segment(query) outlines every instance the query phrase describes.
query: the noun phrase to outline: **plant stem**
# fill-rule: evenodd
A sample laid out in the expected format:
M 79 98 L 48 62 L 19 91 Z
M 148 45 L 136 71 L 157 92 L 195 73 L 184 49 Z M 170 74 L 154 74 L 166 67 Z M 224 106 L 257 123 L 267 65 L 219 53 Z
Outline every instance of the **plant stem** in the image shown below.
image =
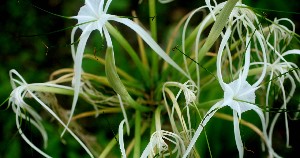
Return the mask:
M 117 143 L 116 139 L 114 138 L 106 145 L 106 146 L 104 150 L 102 152 L 98 158 L 106 158 L 109 153 L 111 150 Z M 116 136 L 114 136 L 118 138 L 120 136 L 118 135 L 120 134 L 116 134 Z
M 129 144 L 126 150 L 126 155 L 129 155 L 133 148 L 135 143 L 135 139 L 133 138 L 131 142 Z M 141 134 L 140 132 L 141 136 L 146 130 L 146 128 L 147 130 L 149 126 L 149 122 L 145 121 L 147 122 L 143 122 L 143 124 L 141 128 Z
M 151 136 L 156 130 L 156 126 L 154 125 L 156 125 L 155 120 L 155 114 L 152 114 L 151 124 L 150 129 L 150 138 Z
M 138 34 L 137 36 L 137 40 L 139 47 L 140 55 L 143 65 L 145 65 L 146 68 L 149 69 L 149 65 L 146 53 L 144 44 L 142 39 Z M 139 20 L 137 19 L 139 18 L 135 18 L 133 19 L 135 23 L 140 24 Z M 135 11 L 132 11 L 132 15 L 135 17 L 137 17 L 137 16 Z
M 150 18 L 149 19 L 151 35 L 155 42 L 156 40 L 157 42 L 157 21 L 155 16 L 156 12 L 156 0 L 149 0 L 149 14 Z M 152 52 L 151 55 L 151 65 L 152 81 L 157 81 L 158 75 L 158 55 L 156 53 Z M 153 84 L 152 86 L 154 86 Z
M 135 140 L 134 153 L 133 157 L 135 158 L 139 158 L 140 157 L 140 153 L 141 137 L 141 114 L 140 110 L 136 110 L 135 119 Z

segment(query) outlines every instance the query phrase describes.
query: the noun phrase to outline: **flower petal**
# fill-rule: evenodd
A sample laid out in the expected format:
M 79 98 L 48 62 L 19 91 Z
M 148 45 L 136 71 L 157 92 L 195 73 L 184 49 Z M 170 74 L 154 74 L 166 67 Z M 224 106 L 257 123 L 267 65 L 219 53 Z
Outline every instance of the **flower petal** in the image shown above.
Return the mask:
M 238 113 L 235 111 L 233 111 L 233 115 L 234 123 L 233 121 L 234 127 L 234 132 L 236 145 L 239 152 L 239 157 L 242 158 L 243 158 L 244 152 L 243 144 L 241 138 L 239 124 Z
M 81 64 L 82 66 L 82 60 L 85 46 L 87 41 L 90 34 L 90 32 L 88 32 L 82 34 L 79 42 L 75 56 L 74 67 L 74 81 L 73 85 L 74 89 L 74 93 L 72 105 L 70 115 L 68 121 L 66 125 L 68 128 L 68 126 L 70 123 L 75 110 L 75 109 L 79 95 L 79 93 L 81 85 L 81 77 L 82 69 Z M 62 137 L 67 129 L 65 128 L 61 135 Z
M 102 13 L 100 12 L 96 12 L 100 10 L 101 11 L 103 10 L 99 8 L 103 8 L 103 6 L 104 0 L 85 0 L 85 5 L 82 7 L 81 7 L 79 12 L 78 15 L 81 14 L 85 15 L 85 13 L 87 13 L 86 15 L 94 15 L 96 17 L 100 14 Z
M 123 24 L 129 27 L 137 33 L 152 49 L 161 57 L 167 62 L 188 78 L 190 78 L 184 70 L 174 62 L 174 60 L 169 57 L 161 48 L 153 39 L 146 31 L 137 24 L 134 22 L 126 18 L 113 18 L 109 19 Z
M 122 120 L 119 126 L 119 142 L 120 148 L 122 155 L 123 158 L 126 158 L 126 154 L 124 145 L 123 130 L 123 126 L 126 120 L 124 120 L 126 119 Z
M 218 102 L 209 109 L 209 111 L 208 111 L 199 125 L 196 131 L 187 148 L 183 156 L 183 158 L 189 157 L 188 156 L 190 153 L 197 140 L 201 133 L 204 127 L 211 118 L 215 113 L 218 109 L 222 108 L 223 101 L 219 101 L 221 102 Z
M 221 66 L 222 64 L 221 60 L 222 58 L 222 53 L 227 42 L 230 36 L 231 32 L 231 28 L 229 26 L 226 30 L 225 35 L 224 35 L 222 40 L 218 51 L 217 62 L 217 75 L 220 85 L 224 91 L 225 89 L 225 85 L 223 84 L 225 84 L 222 77 L 222 72 L 221 74 L 222 70 Z
M 109 7 L 111 2 L 112 2 L 112 0 L 108 0 L 105 5 L 105 7 L 103 13 L 107 13 Z

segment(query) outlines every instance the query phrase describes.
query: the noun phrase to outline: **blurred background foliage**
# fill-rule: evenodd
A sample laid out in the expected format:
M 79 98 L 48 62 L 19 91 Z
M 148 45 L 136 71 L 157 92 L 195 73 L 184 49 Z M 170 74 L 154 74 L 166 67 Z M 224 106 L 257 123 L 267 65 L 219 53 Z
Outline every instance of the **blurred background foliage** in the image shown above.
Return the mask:
M 29 83 L 47 81 L 51 73 L 59 68 L 72 67 L 72 59 L 70 51 L 70 31 L 69 27 L 75 25 L 78 21 L 65 19 L 55 16 L 36 8 L 32 4 L 56 14 L 67 16 L 77 15 L 78 10 L 83 4 L 85 0 L 45 0 L 41 1 L 35 0 L 11 0 L 2 2 L 0 9 L 2 19 L 0 27 L 0 53 L 1 57 L 0 76 L 0 101 L 2 102 L 9 97 L 11 90 L 8 73 L 10 69 L 16 69 L 24 78 Z M 37 153 L 26 144 L 18 134 L 15 124 L 15 116 L 11 108 L 7 109 L 7 102 L 1 107 L 0 116 L 0 157 L 16 158 L 19 157 L 41 157 Z M 57 130 L 56 123 L 40 108 L 41 114 L 46 118 L 45 127 L 48 131 L 49 139 L 48 146 L 45 150 L 54 157 L 68 157 L 72 158 L 81 157 L 86 154 L 76 142 L 66 134 L 62 141 L 59 137 L 61 130 Z M 300 8 L 298 0 L 244 0 L 243 2 L 253 7 L 281 11 L 283 12 L 278 12 L 263 10 L 266 17 L 270 19 L 286 17 L 292 19 L 296 25 L 297 33 L 300 34 Z M 204 4 L 204 0 L 184 1 L 176 0 L 169 4 L 161 4 L 157 3 L 157 12 L 158 28 L 167 28 L 180 20 L 180 18 L 193 9 Z M 230 156 L 236 150 L 234 142 L 228 143 L 226 147 L 222 146 L 229 140 L 234 140 L 231 131 L 223 130 L 233 125 L 232 122 L 219 122 L 217 118 L 212 120 L 213 125 L 208 127 L 207 132 L 213 139 L 209 141 L 214 144 L 213 154 L 214 152 L 216 157 L 222 156 L 223 157 Z M 110 13 L 120 15 L 131 16 L 131 10 L 136 10 L 140 19 L 147 28 L 149 23 L 148 14 L 148 5 L 147 0 L 143 0 L 142 4 L 138 4 L 138 0 L 114 0 L 110 8 Z M 278 147 L 274 147 L 281 153 L 287 156 L 290 156 L 300 150 L 299 144 L 299 129 L 300 121 L 290 121 L 291 143 L 293 149 L 279 150 L 284 147 L 284 126 L 275 134 Z M 41 138 L 37 131 L 24 123 L 23 126 L 24 132 L 36 143 L 42 145 Z M 118 124 L 122 118 L 118 118 L 115 122 L 107 122 L 102 123 L 99 121 L 98 125 L 107 127 L 117 132 Z M 247 136 L 243 136 L 249 139 L 245 145 L 251 149 L 250 144 L 260 147 L 260 143 L 255 134 Z M 99 132 L 97 136 L 103 146 L 109 141 L 106 134 Z M 90 52 L 95 47 L 99 50 L 99 43 L 90 41 Z M 160 41 L 169 32 L 158 32 Z M 211 129 L 221 131 L 222 135 L 215 135 L 210 131 Z M 129 37 L 128 41 L 135 40 L 137 36 Z M 54 33 L 51 32 L 66 28 L 65 30 Z M 91 64 L 90 69 L 99 69 Z M 206 144 L 200 144 L 202 148 L 207 148 Z M 225 139 L 228 135 L 232 135 L 232 138 Z M 223 151 L 227 148 L 231 148 L 232 150 Z M 127 61 L 120 61 L 125 65 Z M 84 124 L 89 124 L 88 120 Z M 244 128 L 240 130 L 248 130 Z M 113 138 L 110 134 L 109 138 Z

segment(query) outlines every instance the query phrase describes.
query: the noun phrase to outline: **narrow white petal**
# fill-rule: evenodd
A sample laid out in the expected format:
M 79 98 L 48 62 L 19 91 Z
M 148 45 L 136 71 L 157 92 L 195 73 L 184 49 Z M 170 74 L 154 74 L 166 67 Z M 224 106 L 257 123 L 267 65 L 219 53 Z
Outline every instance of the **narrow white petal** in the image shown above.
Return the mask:
M 98 6 L 98 10 L 101 11 L 97 14 L 102 14 L 103 13 L 102 10 L 103 12 L 104 2 L 106 0 L 96 0 L 98 1 L 99 5 Z M 99 2 L 100 1 L 100 4 Z M 105 12 L 104 11 L 104 13 L 105 13 Z
M 75 45 L 74 40 L 75 34 L 78 28 L 79 27 L 74 27 L 71 32 L 71 50 L 73 61 L 75 61 Z
M 211 0 L 205 0 L 205 2 L 207 6 L 209 9 L 210 13 L 213 17 L 214 21 L 216 21 L 215 13 L 212 8 L 213 8 L 210 3 Z
M 112 2 L 112 0 L 108 0 L 105 5 L 105 7 L 103 13 L 107 13 L 109 7 L 111 2 Z
M 83 148 L 89 155 L 89 156 L 93 158 L 94 157 L 85 144 L 72 132 L 73 131 L 69 129 L 67 125 L 65 125 L 61 119 L 46 105 L 38 98 L 37 97 L 33 95 L 33 98 L 41 105 L 43 105 L 41 106 L 47 110 L 45 111 L 47 111 L 62 125 L 65 129 L 66 130 L 72 135 L 75 139 Z M 31 92 L 30 92 L 31 94 L 33 93 Z
M 267 68 L 267 61 L 266 52 L 265 45 L 263 41 L 263 37 L 264 39 L 263 35 L 259 34 L 258 31 L 255 31 L 255 34 L 257 38 L 260 45 L 263 56 L 263 69 L 262 73 L 260 77 L 252 86 L 254 87 L 258 87 L 258 85 L 262 82 L 265 77 Z
M 124 18 L 111 18 L 110 20 L 116 21 L 125 25 L 129 27 L 137 33 L 152 49 L 161 57 L 167 62 L 171 65 L 188 78 L 190 78 L 184 70 L 174 62 L 174 60 L 169 57 L 161 48 L 151 37 L 146 31 L 137 24 L 134 22 L 128 19 Z
M 220 84 L 223 90 L 225 89 L 224 83 L 225 84 L 222 77 L 222 72 L 221 74 L 222 70 L 221 65 L 222 61 L 221 63 L 222 59 L 222 54 L 225 46 L 230 36 L 231 32 L 231 28 L 229 27 L 228 27 L 222 40 L 218 51 L 217 62 L 217 76 Z
M 113 50 L 113 46 L 111 38 L 107 29 L 105 28 L 107 27 L 103 27 L 103 30 L 107 45 L 108 49 L 109 47 L 112 48 L 112 52 Z
M 250 108 L 255 111 L 258 115 L 261 121 L 262 125 L 262 129 L 265 141 L 266 141 L 266 145 L 268 149 L 269 153 L 269 156 L 281 157 L 276 153 L 275 153 L 272 147 L 272 143 L 271 143 L 270 139 L 267 134 L 267 129 L 265 121 L 265 118 L 263 113 L 261 109 L 255 105 L 249 104 L 248 103 L 249 108 Z
M 98 9 L 94 8 L 99 6 L 97 6 L 97 1 L 99 4 L 99 1 L 97 0 L 85 0 L 85 3 L 88 7 L 89 8 L 85 10 L 87 10 L 92 11 L 95 17 L 96 16 L 100 13 L 97 13 Z M 102 1 L 102 5 L 103 5 L 103 1 L 105 0 L 101 0 L 100 1 L 100 6 L 98 7 L 101 7 L 101 1 Z M 84 6 L 81 8 L 85 7 L 87 6 Z
M 218 102 L 210 108 L 210 110 L 208 111 L 199 125 L 196 131 L 187 148 L 183 156 L 183 158 L 186 158 L 190 153 L 197 140 L 201 133 L 204 127 L 214 114 L 218 109 L 222 107 L 222 105 L 221 107 L 223 101 L 219 101 L 221 102 Z
M 151 155 L 153 149 L 152 149 L 155 145 L 156 147 L 157 141 L 152 141 L 154 142 L 150 141 L 144 150 L 140 158 L 146 158 Z
M 234 123 L 233 121 L 234 127 L 234 132 L 236 145 L 239 152 L 239 157 L 242 158 L 243 158 L 244 152 L 243 144 L 241 138 L 239 124 L 238 114 L 234 109 L 233 111 L 233 115 Z
M 123 103 L 121 96 L 118 94 L 117 95 L 120 103 L 120 107 L 121 107 L 124 118 L 126 124 L 127 132 L 128 136 L 130 133 L 130 131 L 129 124 L 127 116 Z
M 49 155 L 45 153 L 33 144 L 26 136 L 21 129 L 21 127 L 19 121 L 18 115 L 16 115 L 16 122 L 17 128 L 21 136 L 26 143 L 35 150 L 42 155 L 47 158 L 51 158 L 51 156 L 49 156 Z M 20 111 L 20 109 L 17 110 Z
M 81 35 L 79 43 L 77 47 L 77 51 L 75 55 L 74 68 L 74 86 L 73 84 L 74 90 L 74 95 L 71 110 L 68 122 L 67 123 L 67 127 L 71 121 L 72 117 L 74 113 L 77 102 L 79 95 L 80 88 L 81 86 L 81 82 L 82 64 L 82 60 L 85 47 L 87 41 L 90 34 L 90 32 Z M 66 130 L 65 128 L 61 135 L 62 137 L 63 135 Z
M 9 104 L 19 104 L 16 108 L 15 107 L 16 115 L 16 124 L 19 131 L 23 139 L 35 150 L 41 154 L 45 157 L 50 157 L 38 148 L 32 143 L 27 138 L 22 131 L 20 125 L 18 116 L 19 117 L 24 117 L 20 110 L 21 106 L 19 105 L 24 104 L 23 108 L 26 108 L 31 107 L 23 101 L 24 96 L 25 97 L 23 92 L 29 93 L 30 96 L 34 99 L 48 112 L 69 132 L 82 147 L 86 150 L 90 157 L 94 157 L 93 156 L 89 150 L 81 140 L 71 131 L 55 113 L 42 101 L 30 90 L 31 88 L 41 86 L 46 87 L 44 86 L 54 87 L 71 90 L 73 89 L 70 87 L 48 83 L 44 83 L 26 84 L 25 80 L 22 77 L 17 71 L 13 70 L 10 71 L 10 75 L 13 79 L 13 75 L 17 76 L 23 81 L 23 85 L 18 87 L 14 89 L 13 94 L 15 91 L 16 95 L 23 95 L 17 97 L 21 100 L 14 102 L 10 100 Z M 44 130 L 42 125 L 41 125 L 38 121 L 36 125 L 34 122 L 39 120 L 39 119 L 38 115 L 33 115 L 34 119 L 37 119 L 33 121 L 30 122 L 35 126 L 36 126 L 41 133 L 43 137 L 43 139 L 48 139 L 43 136 L 47 134 Z M 15 85 L 14 82 L 13 85 Z
M 124 120 L 126 119 L 122 120 L 119 126 L 119 130 L 118 128 L 119 134 L 119 143 L 122 156 L 122 158 L 126 158 L 126 154 L 124 145 L 123 130 L 123 126 L 126 120 Z
M 19 87 L 15 84 L 13 75 L 15 75 L 20 79 L 23 84 L 27 84 L 27 83 L 19 73 L 14 69 L 13 69 L 9 71 L 10 80 L 12 88 L 15 89 L 17 87 Z
M 247 45 L 245 56 L 245 61 L 244 68 L 241 79 L 245 81 L 246 81 L 246 79 L 248 75 L 250 64 L 250 53 L 251 43 L 250 38 L 247 34 L 246 39 L 246 47 Z

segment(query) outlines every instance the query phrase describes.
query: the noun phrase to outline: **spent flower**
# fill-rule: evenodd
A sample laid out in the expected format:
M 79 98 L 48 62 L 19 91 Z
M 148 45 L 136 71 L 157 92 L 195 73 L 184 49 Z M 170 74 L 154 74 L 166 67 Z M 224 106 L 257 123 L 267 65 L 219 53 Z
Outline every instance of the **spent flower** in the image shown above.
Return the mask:
M 158 155 L 159 157 L 174 156 L 174 153 L 177 153 L 175 157 L 177 158 L 181 157 L 185 150 L 185 146 L 183 141 L 180 136 L 174 133 L 168 131 L 162 130 L 157 130 L 151 135 L 150 142 L 149 142 L 141 156 L 141 158 L 147 158 L 148 156 L 153 157 L 157 155 Z M 174 145 L 176 146 L 172 149 L 169 149 L 169 145 L 164 141 L 166 140 Z M 157 150 L 155 153 L 155 149 Z
M 300 51 L 295 49 L 293 50 L 289 50 L 281 54 L 277 51 L 277 59 L 272 63 L 267 63 L 268 67 L 269 82 L 268 83 L 266 91 L 266 102 L 265 106 L 267 110 L 265 113 L 266 119 L 266 125 L 269 126 L 269 138 L 271 143 L 272 143 L 273 133 L 274 128 L 276 123 L 277 123 L 279 117 L 282 113 L 276 113 L 271 122 L 271 124 L 269 124 L 270 120 L 270 115 L 268 111 L 271 107 L 269 103 L 270 98 L 270 94 L 272 83 L 273 83 L 278 86 L 281 91 L 281 93 L 276 93 L 276 98 L 280 94 L 282 94 L 283 102 L 283 103 L 280 107 L 280 109 L 285 110 L 287 110 L 287 105 L 291 99 L 294 95 L 296 88 L 296 82 L 300 83 L 300 73 L 299 68 L 295 63 L 287 61 L 285 57 L 285 56 L 292 55 L 300 55 Z M 288 118 L 287 113 L 283 113 L 284 116 L 286 132 L 286 147 L 290 147 L 289 142 L 289 133 Z M 284 85 L 286 81 L 287 79 L 291 84 L 289 92 L 286 91 L 287 87 L 286 89 Z M 253 64 L 258 65 L 263 63 L 260 62 L 255 62 L 251 64 Z
M 9 106 L 11 106 L 16 114 L 16 124 L 19 132 L 21 136 L 27 144 L 29 144 L 32 148 L 45 157 L 51 157 L 40 149 L 30 141 L 22 130 L 20 120 L 24 119 L 29 122 L 36 127 L 41 134 L 43 138 L 44 143 L 44 147 L 46 147 L 48 138 L 46 131 L 41 123 L 42 119 L 40 115 L 35 111 L 33 107 L 32 107 L 23 100 L 26 98 L 33 98 L 37 102 L 66 129 L 87 152 L 90 157 L 94 157 L 86 146 L 65 124 L 54 112 L 54 111 L 50 109 L 49 105 L 47 105 L 41 100 L 46 100 L 47 103 L 49 100 L 41 98 L 40 97 L 39 93 L 44 93 L 51 92 L 51 88 L 72 91 L 72 87 L 63 86 L 50 83 L 36 83 L 28 84 L 19 73 L 15 70 L 10 70 L 10 74 L 11 86 L 14 88 L 10 96 L 9 102 Z

